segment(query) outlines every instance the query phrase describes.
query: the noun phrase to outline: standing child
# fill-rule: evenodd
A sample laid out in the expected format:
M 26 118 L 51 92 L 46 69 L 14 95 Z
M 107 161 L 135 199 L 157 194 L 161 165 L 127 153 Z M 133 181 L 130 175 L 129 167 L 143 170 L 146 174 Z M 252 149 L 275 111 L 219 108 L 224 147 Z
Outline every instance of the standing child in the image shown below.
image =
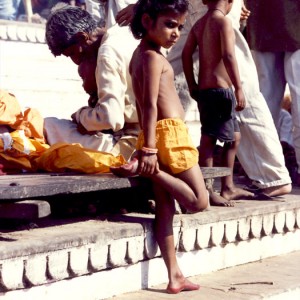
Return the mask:
M 200 158 L 199 162 L 201 166 L 213 167 L 213 150 L 218 140 L 224 143 L 222 157 L 222 162 L 223 166 L 231 168 L 233 173 L 234 162 L 238 146 L 241 138 L 239 128 L 234 110 L 240 111 L 245 108 L 245 101 L 234 51 L 235 37 L 232 25 L 231 20 L 225 17 L 230 11 L 234 0 L 202 0 L 208 7 L 207 13 L 195 23 L 190 32 L 182 53 L 183 68 L 191 96 L 197 101 L 200 114 L 201 128 L 201 137 L 199 149 L 200 154 Z M 236 187 L 233 182 L 233 174 L 222 178 L 222 183 L 220 196 L 216 195 L 213 190 L 209 190 L 210 196 L 214 198 L 213 203 L 221 205 L 231 205 L 230 200 L 252 197 L 252 193 Z M 199 52 L 199 58 L 200 68 L 198 76 L 198 83 L 196 82 L 193 69 L 193 53 L 198 46 Z M 232 84 L 234 87 L 234 93 L 232 89 Z
M 185 20 L 188 8 L 188 0 L 141 0 L 136 3 L 134 17 L 131 23 L 131 29 L 135 37 L 142 40 L 133 54 L 130 64 L 130 73 L 132 77 L 133 87 L 137 102 L 137 107 L 140 125 L 142 129 L 138 138 L 137 147 L 139 155 L 137 159 L 118 169 L 111 169 L 116 174 L 127 176 L 137 174 L 148 177 L 152 180 L 156 203 L 155 214 L 155 232 L 157 241 L 167 268 L 169 281 L 167 289 L 168 293 L 178 293 L 183 290 L 194 290 L 199 289 L 199 285 L 192 283 L 184 277 L 177 262 L 173 234 L 173 219 L 175 211 L 174 197 L 183 206 L 191 212 L 200 212 L 208 207 L 208 197 L 203 178 L 198 162 L 198 152 L 193 144 L 184 121 L 184 111 L 174 85 L 174 73 L 171 66 L 161 51 L 161 47 L 168 48 L 175 44 L 178 39 Z

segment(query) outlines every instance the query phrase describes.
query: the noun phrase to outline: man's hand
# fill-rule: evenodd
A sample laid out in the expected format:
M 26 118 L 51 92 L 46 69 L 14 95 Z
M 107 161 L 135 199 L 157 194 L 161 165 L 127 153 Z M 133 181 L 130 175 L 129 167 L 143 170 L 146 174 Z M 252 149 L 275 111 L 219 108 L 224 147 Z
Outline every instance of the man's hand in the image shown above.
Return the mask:
M 244 2 L 243 0 L 242 8 L 241 12 L 240 21 L 247 21 L 247 20 L 249 17 L 251 13 L 250 10 L 247 9 L 244 3 Z
M 116 17 L 116 22 L 121 26 L 126 26 L 130 24 L 132 20 L 134 14 L 133 12 L 135 4 L 130 4 L 125 8 L 118 12 L 117 16 Z
M 83 125 L 79 123 L 78 125 L 77 123 L 77 130 L 80 134 L 85 135 L 93 135 L 97 133 L 97 131 L 87 131 Z

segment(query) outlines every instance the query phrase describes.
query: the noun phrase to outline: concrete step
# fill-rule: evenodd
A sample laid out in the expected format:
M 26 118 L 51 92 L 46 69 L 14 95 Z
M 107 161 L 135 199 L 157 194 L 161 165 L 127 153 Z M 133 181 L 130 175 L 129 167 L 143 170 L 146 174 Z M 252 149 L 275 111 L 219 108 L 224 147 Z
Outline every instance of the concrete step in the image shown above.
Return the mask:
M 166 284 L 158 285 L 148 289 L 113 297 L 108 299 L 115 300 L 165 300 L 169 299 L 210 300 L 248 300 L 252 299 L 293 300 L 300 299 L 300 274 L 299 270 L 300 262 L 300 250 L 289 254 L 268 258 L 255 262 L 229 268 L 215 272 L 189 278 L 192 282 L 200 284 L 200 288 L 198 291 L 186 292 L 182 292 L 176 295 L 170 295 L 165 292 Z
M 48 216 L 51 214 L 51 210 L 50 205 L 48 202 L 40 200 L 25 200 L 14 203 L 1 203 L 0 206 L 0 219 L 26 219 L 31 220 L 39 218 L 43 218 Z
M 17 229 L 12 230 L 0 228 L 0 299 L 26 300 L 46 299 L 82 300 L 107 299 L 114 296 L 119 296 L 129 292 L 133 292 L 162 285 L 158 292 L 150 297 L 169 296 L 160 292 L 165 288 L 167 280 L 166 269 L 153 234 L 154 214 L 132 213 L 122 214 L 110 214 L 74 219 L 60 219 L 38 220 L 36 228 L 23 230 Z M 173 225 L 178 261 L 185 276 L 200 276 L 201 290 L 215 286 L 202 280 L 207 276 L 217 274 L 223 270 L 229 272 L 230 268 L 265 260 L 276 256 L 287 255 L 300 249 L 300 189 L 294 188 L 291 194 L 271 200 L 245 200 L 237 201 L 235 207 L 212 207 L 207 211 L 192 215 L 186 214 L 176 214 Z M 255 276 L 247 281 L 272 281 L 259 275 L 261 273 L 253 273 Z M 258 289 L 257 285 L 269 288 L 267 283 L 244 285 L 250 289 Z M 241 283 L 232 274 L 229 283 Z M 291 270 L 288 276 L 292 277 L 296 271 Z M 293 263 L 298 266 L 296 259 L 292 259 Z M 83 201 L 87 201 L 86 195 L 83 195 Z M 240 284 L 233 287 L 240 290 Z M 233 295 L 233 289 L 227 292 Z M 284 269 L 279 265 L 278 270 Z M 274 270 L 269 274 L 276 274 Z

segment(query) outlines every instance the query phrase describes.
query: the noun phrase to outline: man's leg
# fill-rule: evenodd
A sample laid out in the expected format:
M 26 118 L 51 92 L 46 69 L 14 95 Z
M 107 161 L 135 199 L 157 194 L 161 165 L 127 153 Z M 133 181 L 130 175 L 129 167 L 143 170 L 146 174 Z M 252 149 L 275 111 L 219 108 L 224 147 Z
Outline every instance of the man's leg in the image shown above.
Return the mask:
M 293 141 L 296 154 L 297 163 L 298 167 L 298 175 L 296 179 L 296 184 L 300 186 L 300 88 L 299 84 L 300 80 L 300 50 L 294 52 L 286 53 L 285 58 L 285 74 L 288 84 L 290 91 L 292 102 L 291 106 L 292 112 L 293 128 L 294 126 L 293 135 Z
M 286 81 L 284 71 L 284 53 L 280 52 L 279 53 L 267 52 L 252 51 L 253 58 L 256 65 L 258 75 L 260 90 L 264 97 L 267 103 L 273 118 L 276 127 L 278 127 L 278 123 L 281 106 L 285 90 L 286 85 Z
M 260 188 L 265 195 L 270 196 L 275 196 L 287 194 L 291 191 L 291 180 L 285 164 L 282 148 L 273 119 L 267 104 L 262 94 L 259 89 L 259 85 L 257 71 L 248 45 L 241 33 L 235 28 L 236 38 L 236 45 L 235 49 L 244 92 L 246 99 L 246 107 L 243 111 L 237 112 L 237 116 L 239 123 L 242 139 L 237 154 L 239 160 L 246 173 L 256 186 Z
M 221 196 L 227 200 L 231 200 L 246 199 L 253 198 L 254 194 L 243 189 L 236 187 L 233 180 L 233 171 L 236 155 L 237 150 L 241 139 L 241 135 L 239 131 L 234 133 L 235 139 L 233 142 L 229 142 L 225 143 L 223 147 L 222 160 L 222 165 L 231 169 L 231 175 L 223 177 L 221 179 L 222 186 L 221 187 Z

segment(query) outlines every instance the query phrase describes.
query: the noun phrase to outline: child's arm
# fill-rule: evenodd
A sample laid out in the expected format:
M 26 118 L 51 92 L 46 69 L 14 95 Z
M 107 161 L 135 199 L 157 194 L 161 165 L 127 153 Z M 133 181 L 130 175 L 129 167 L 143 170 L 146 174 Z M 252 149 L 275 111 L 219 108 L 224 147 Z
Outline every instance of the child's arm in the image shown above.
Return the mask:
M 197 97 L 198 85 L 195 79 L 193 67 L 193 56 L 194 52 L 197 47 L 197 42 L 194 34 L 192 29 L 189 34 L 183 49 L 182 53 L 182 57 L 183 69 L 186 79 L 191 97 L 197 100 Z
M 236 109 L 238 111 L 243 110 L 246 104 L 244 94 L 242 90 L 242 85 L 240 79 L 239 73 L 238 66 L 235 55 L 235 37 L 231 22 L 228 18 L 223 18 L 223 22 L 220 33 L 221 42 L 222 50 L 222 58 L 227 72 L 235 89 L 235 94 L 237 102 Z
M 157 103 L 159 95 L 159 86 L 161 75 L 163 70 L 162 57 L 153 51 L 147 51 L 144 53 L 143 64 L 143 72 L 144 76 L 143 81 L 143 91 L 141 107 L 142 107 L 142 126 L 144 134 L 144 148 L 156 149 L 156 125 L 158 114 L 158 108 Z M 158 170 L 157 157 L 156 153 L 147 153 L 147 151 L 142 151 L 141 153 L 139 167 L 139 173 L 146 174 L 152 174 Z

